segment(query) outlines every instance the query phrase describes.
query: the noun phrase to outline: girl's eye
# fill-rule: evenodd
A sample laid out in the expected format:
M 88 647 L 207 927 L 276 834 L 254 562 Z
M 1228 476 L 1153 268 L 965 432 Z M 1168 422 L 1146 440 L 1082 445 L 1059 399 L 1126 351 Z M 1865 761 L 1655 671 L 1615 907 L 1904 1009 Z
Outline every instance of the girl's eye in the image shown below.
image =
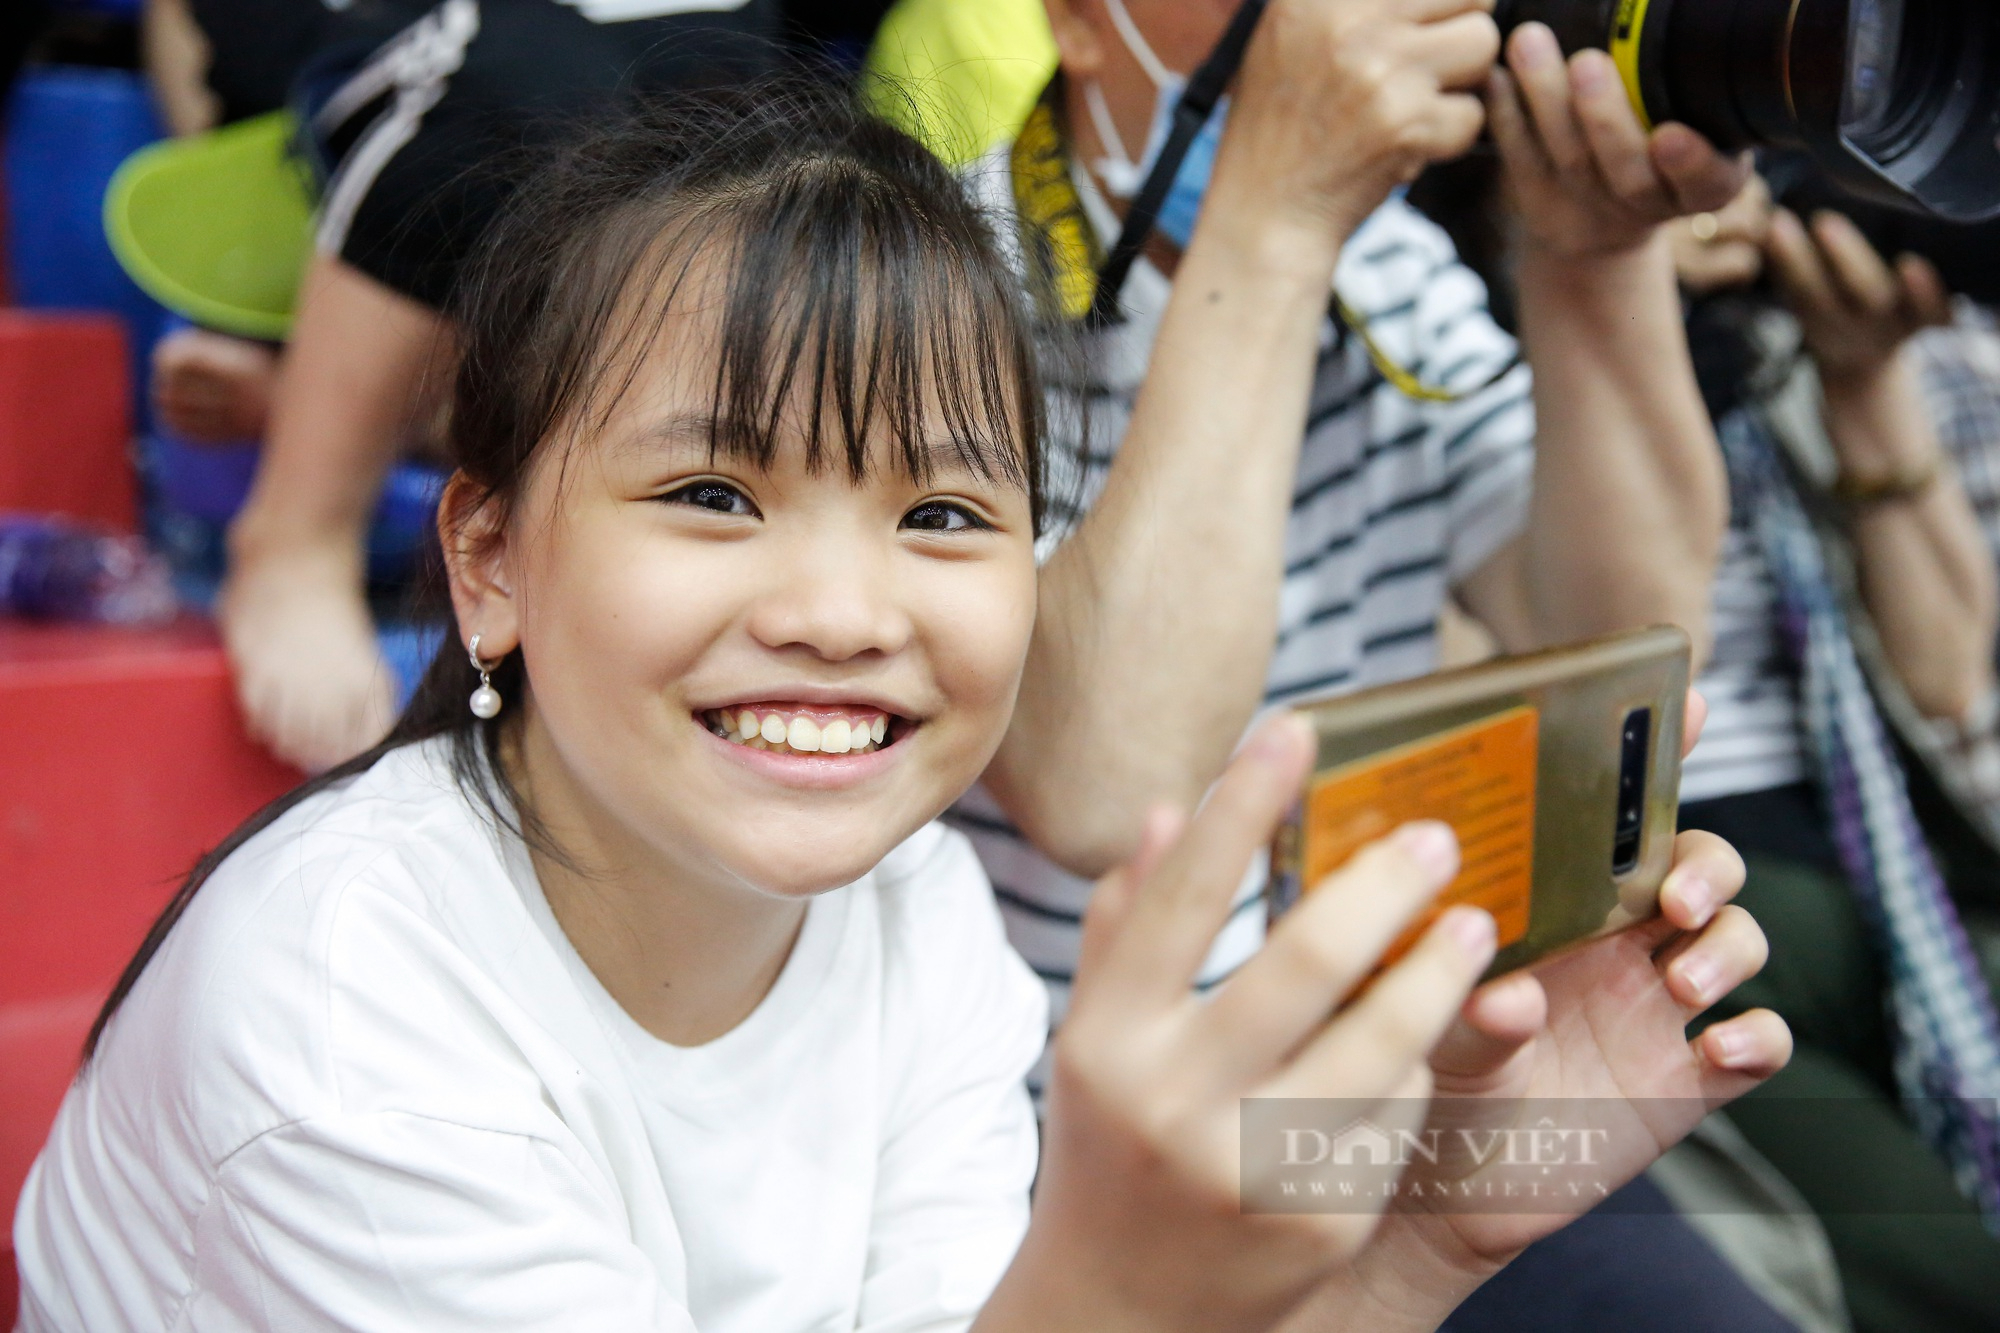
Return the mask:
M 703 479 L 680 487 L 661 497 L 668 502 L 687 505 L 719 514 L 755 516 L 758 512 L 753 502 L 740 489 L 726 482 L 714 479 Z
M 918 505 L 906 514 L 902 524 L 905 528 L 922 531 L 961 531 L 971 529 L 984 529 L 990 526 L 965 506 L 948 501 L 934 500 Z

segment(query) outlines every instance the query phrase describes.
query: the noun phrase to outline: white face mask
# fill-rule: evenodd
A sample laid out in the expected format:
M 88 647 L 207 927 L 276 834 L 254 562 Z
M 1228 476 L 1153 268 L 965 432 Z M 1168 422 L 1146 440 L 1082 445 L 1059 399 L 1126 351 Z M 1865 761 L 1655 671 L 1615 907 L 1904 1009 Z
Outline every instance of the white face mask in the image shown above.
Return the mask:
M 1109 193 L 1123 200 L 1135 196 L 1165 139 L 1175 106 L 1186 83 L 1186 76 L 1172 71 L 1158 58 L 1126 10 L 1122 0 L 1102 0 L 1123 44 L 1156 86 L 1156 107 L 1144 150 L 1137 161 L 1130 156 L 1097 82 L 1093 79 L 1083 87 L 1085 103 L 1105 152 L 1093 165 Z
M 1125 44 L 1156 85 L 1156 108 L 1145 151 L 1137 163 L 1130 159 L 1095 81 L 1084 86 L 1085 103 L 1108 153 L 1093 164 L 1108 193 L 1126 201 L 1137 195 L 1166 141 L 1187 77 L 1168 69 L 1148 45 L 1119 0 L 1103 0 Z M 1160 232 L 1183 248 L 1189 244 L 1213 168 L 1227 117 L 1229 100 L 1225 95 L 1187 149 L 1153 223 Z

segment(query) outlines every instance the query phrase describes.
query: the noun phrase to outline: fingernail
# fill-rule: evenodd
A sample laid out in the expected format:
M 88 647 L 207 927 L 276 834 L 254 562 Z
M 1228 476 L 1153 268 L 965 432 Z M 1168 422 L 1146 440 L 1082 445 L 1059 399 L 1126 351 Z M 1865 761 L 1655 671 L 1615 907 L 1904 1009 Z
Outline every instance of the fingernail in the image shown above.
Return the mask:
M 1442 928 L 1475 965 L 1483 967 L 1496 951 L 1497 927 L 1493 917 L 1482 909 L 1460 906 L 1450 910 L 1440 919 Z
M 1245 748 L 1261 757 L 1271 758 L 1285 756 L 1296 742 L 1297 734 L 1308 725 L 1297 713 L 1285 712 L 1275 716 L 1257 728 Z
M 1551 29 L 1538 22 L 1531 22 L 1521 26 L 1515 38 L 1515 63 L 1521 68 L 1531 70 L 1544 68 L 1560 58 L 1560 49 Z
M 1726 1067 L 1732 1067 L 1744 1062 L 1750 1054 L 1748 1037 L 1742 1033 L 1725 1028 L 1711 1030 L 1714 1045 L 1719 1048 L 1719 1063 Z
M 1713 961 L 1699 955 L 1689 954 L 1678 965 L 1678 970 L 1685 985 L 1696 1001 L 1706 1003 L 1711 999 L 1719 981 L 1719 969 Z
M 1573 61 L 1571 68 L 1572 79 L 1577 91 L 1587 95 L 1594 95 L 1604 92 L 1616 77 L 1616 72 L 1608 57 L 1593 50 L 1582 51 Z
M 1440 887 L 1451 879 L 1458 871 L 1459 851 L 1455 835 L 1449 826 L 1439 821 L 1418 821 L 1401 826 L 1392 836 L 1393 843 L 1416 863 L 1430 883 Z
M 1717 907 L 1717 895 L 1713 886 L 1704 878 L 1695 874 L 1687 874 L 1677 878 L 1673 887 L 1675 894 L 1681 901 L 1688 911 L 1691 925 L 1697 927 L 1707 924 Z

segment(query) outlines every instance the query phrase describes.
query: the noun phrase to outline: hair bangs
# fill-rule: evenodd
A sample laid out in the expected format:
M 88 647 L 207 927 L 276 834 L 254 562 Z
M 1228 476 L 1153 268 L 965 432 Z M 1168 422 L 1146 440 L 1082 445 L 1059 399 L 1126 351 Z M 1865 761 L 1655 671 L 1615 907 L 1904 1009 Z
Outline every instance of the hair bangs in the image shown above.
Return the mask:
M 797 424 L 810 468 L 841 466 L 857 481 L 885 461 L 915 481 L 927 481 L 941 461 L 955 461 L 981 477 L 1038 490 L 1030 469 L 1040 431 L 1037 395 L 1016 369 L 1031 352 L 1008 344 L 1005 330 L 1018 326 L 1011 290 L 991 282 L 990 267 L 953 235 L 851 163 L 809 161 L 794 165 L 782 183 L 728 203 L 737 252 L 722 317 L 715 397 L 716 449 L 768 465 L 788 422 Z M 877 439 L 889 455 L 880 461 L 870 457 Z

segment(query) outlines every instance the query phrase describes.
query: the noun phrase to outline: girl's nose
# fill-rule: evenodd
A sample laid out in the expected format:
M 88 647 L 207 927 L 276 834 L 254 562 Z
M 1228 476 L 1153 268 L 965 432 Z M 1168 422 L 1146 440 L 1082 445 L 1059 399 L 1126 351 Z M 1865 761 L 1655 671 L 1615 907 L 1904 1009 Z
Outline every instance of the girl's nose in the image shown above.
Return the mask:
M 908 644 L 914 630 L 909 616 L 894 594 L 888 560 L 884 555 L 859 549 L 852 543 L 803 542 L 794 559 L 788 559 L 751 611 L 750 632 L 763 646 L 773 649 L 803 648 L 828 661 L 844 661 L 870 653 L 893 654 Z

